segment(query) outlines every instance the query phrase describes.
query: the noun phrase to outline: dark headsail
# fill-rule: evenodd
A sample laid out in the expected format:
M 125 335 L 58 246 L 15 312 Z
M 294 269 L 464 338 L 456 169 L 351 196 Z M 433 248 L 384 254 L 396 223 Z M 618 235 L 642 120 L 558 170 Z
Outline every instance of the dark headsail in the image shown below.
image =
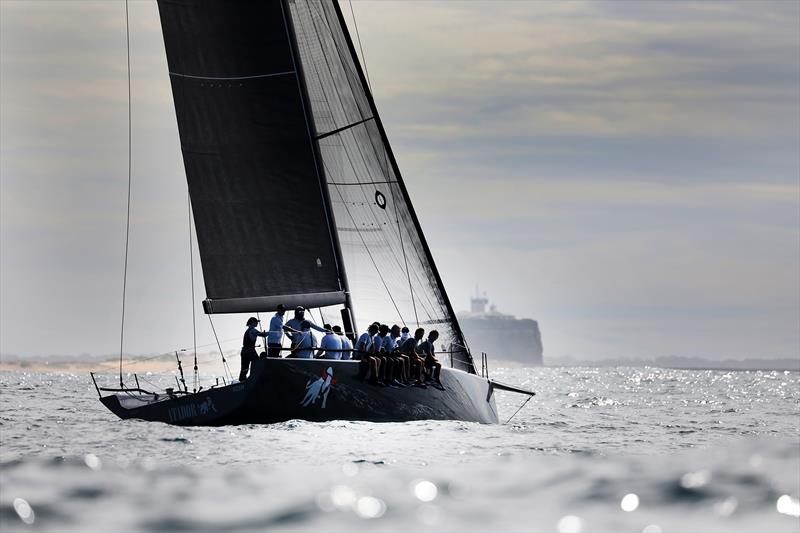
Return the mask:
M 406 324 L 413 330 L 416 325 L 440 331 L 440 346 L 453 352 L 454 367 L 474 372 L 473 363 L 409 198 L 336 0 L 291 0 L 289 4 L 310 101 L 327 182 L 355 306 L 360 317 L 377 317 L 388 323 Z
M 283 7 L 280 1 L 223 2 L 184 0 L 159 0 L 159 7 L 187 179 L 195 220 L 207 294 L 206 312 L 241 312 L 267 310 L 281 302 L 290 305 L 322 306 L 343 303 L 345 299 L 324 193 L 315 160 L 313 134 L 309 128 Z
M 350 274 L 350 292 L 361 317 L 440 331 L 440 346 L 453 352 L 454 366 L 474 373 L 474 366 L 406 190 L 336 0 L 287 0 L 222 2 L 193 0 L 158 0 L 179 127 L 208 296 L 207 312 L 263 311 L 280 302 L 318 307 L 346 302 L 345 266 Z

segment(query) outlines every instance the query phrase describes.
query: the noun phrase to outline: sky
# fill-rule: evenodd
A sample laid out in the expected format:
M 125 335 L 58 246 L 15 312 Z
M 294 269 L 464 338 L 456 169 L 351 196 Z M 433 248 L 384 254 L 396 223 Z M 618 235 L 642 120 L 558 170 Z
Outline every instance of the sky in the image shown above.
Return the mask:
M 800 358 L 800 2 L 675 2 L 413 1 L 357 0 L 352 3 L 375 99 L 401 170 L 454 307 L 466 310 L 477 283 L 500 311 L 539 320 L 547 359 L 649 358 L 666 355 L 713 358 Z M 125 10 L 123 1 L 1 1 L 0 15 L 0 354 L 26 356 L 57 354 L 115 354 L 119 349 L 127 184 L 127 108 Z M 132 92 L 132 210 L 124 351 L 133 354 L 161 353 L 192 345 L 191 308 L 196 306 L 200 347 L 214 341 L 201 307 L 203 280 L 196 280 L 196 303 L 190 299 L 187 194 L 156 2 L 130 1 Z M 226 348 L 235 348 L 242 332 L 241 316 L 220 316 L 214 320 Z M 351 23 L 349 3 L 342 4 Z

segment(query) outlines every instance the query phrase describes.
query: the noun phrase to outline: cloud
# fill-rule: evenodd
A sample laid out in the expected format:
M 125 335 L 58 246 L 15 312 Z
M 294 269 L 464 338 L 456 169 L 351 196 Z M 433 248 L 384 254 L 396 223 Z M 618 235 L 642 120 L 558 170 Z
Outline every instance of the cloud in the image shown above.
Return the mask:
M 799 318 L 800 136 L 800 6 L 795 2 L 397 2 L 380 0 L 353 3 L 374 93 L 414 202 L 456 308 L 462 308 L 478 280 L 503 310 L 541 319 L 547 354 L 597 356 L 681 354 L 717 356 L 795 356 L 800 348 Z M 0 2 L 0 187 L 1 352 L 110 352 L 116 350 L 127 183 L 127 88 L 124 5 L 111 2 L 4 2 Z M 130 2 L 133 91 L 133 185 L 128 350 L 152 353 L 187 344 L 190 338 L 186 190 L 156 3 Z M 31 346 L 43 301 L 56 317 L 52 337 Z M 221 337 L 239 337 L 239 317 L 217 317 Z

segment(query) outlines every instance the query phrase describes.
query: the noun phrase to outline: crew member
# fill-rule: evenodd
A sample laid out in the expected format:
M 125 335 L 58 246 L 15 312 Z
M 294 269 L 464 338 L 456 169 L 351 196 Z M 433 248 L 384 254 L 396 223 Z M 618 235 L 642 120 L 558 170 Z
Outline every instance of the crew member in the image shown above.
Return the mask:
M 256 360 L 258 357 L 256 352 L 255 345 L 258 336 L 267 337 L 267 332 L 260 331 L 255 327 L 259 324 L 259 320 L 255 317 L 251 317 L 246 321 L 247 329 L 243 336 L 243 344 L 241 352 L 241 368 L 239 378 L 240 382 L 245 380 L 250 369 L 251 362 Z
M 340 337 L 341 345 L 342 350 L 340 360 L 348 360 L 351 358 L 353 347 L 351 340 L 344 334 L 340 326 L 337 325 L 333 327 L 333 331 Z
M 367 354 L 372 351 L 372 339 L 378 332 L 379 324 L 374 323 L 369 326 L 367 331 L 361 335 L 357 341 L 355 350 L 357 351 L 353 355 L 353 359 L 362 359 Z
M 390 328 L 389 343 L 389 348 L 388 350 L 399 363 L 399 369 L 400 371 L 396 377 L 402 384 L 409 384 L 408 376 L 410 376 L 410 358 L 407 356 L 399 352 L 401 333 L 401 327 L 395 324 Z M 408 328 L 405 328 L 407 333 Z
M 294 311 L 294 317 L 286 322 L 282 330 L 286 331 L 291 341 L 293 350 L 297 345 L 300 339 L 303 338 L 302 329 L 302 323 L 306 320 L 309 324 L 311 329 L 314 329 L 325 334 L 325 330 L 305 319 L 305 308 L 301 306 L 297 306 Z
M 409 357 L 412 375 L 413 374 L 417 376 L 415 386 L 425 387 L 423 375 L 424 371 L 424 366 L 425 360 L 417 354 L 417 347 L 424 337 L 425 330 L 422 328 L 418 328 L 415 332 L 414 337 L 410 337 L 403 342 L 399 348 L 399 352 Z
M 279 304 L 276 309 L 276 312 L 270 321 L 269 330 L 267 339 L 268 347 L 267 353 L 268 357 L 280 357 L 281 355 L 285 309 L 284 304 Z
M 398 341 L 398 346 L 400 346 L 411 337 L 409 328 L 405 326 L 401 328 L 401 335 L 399 340 Z
M 313 358 L 314 349 L 317 347 L 317 343 L 316 339 L 310 330 L 312 325 L 307 320 L 300 323 L 300 331 L 297 335 L 297 342 L 292 352 L 293 357 L 300 358 L 309 359 Z
M 401 365 L 400 361 L 396 359 L 392 353 L 393 347 L 393 340 L 389 334 L 390 330 L 389 325 L 381 324 L 379 328 L 378 333 L 373 339 L 373 353 L 380 359 L 383 370 L 382 374 L 383 382 L 389 386 L 399 388 L 404 386 L 395 378 Z
M 325 324 L 324 328 L 326 332 L 320 343 L 320 348 L 316 355 L 316 358 L 331 359 L 339 360 L 341 356 L 342 344 L 339 335 L 334 332 L 330 324 Z
M 441 365 L 435 356 L 435 349 L 434 342 L 438 339 L 439 335 L 438 330 L 432 330 L 429 334 L 427 340 L 421 343 L 418 348 L 418 352 L 425 358 L 425 366 L 429 375 L 431 376 L 432 380 L 438 387 L 443 389 L 440 379 Z
M 353 357 L 361 361 L 359 371 L 359 376 L 364 379 L 369 379 L 372 384 L 380 385 L 379 377 L 380 365 L 380 359 L 373 354 L 373 337 L 377 335 L 379 327 L 378 323 L 374 323 L 369 326 L 368 331 L 362 334 L 358 339 Z

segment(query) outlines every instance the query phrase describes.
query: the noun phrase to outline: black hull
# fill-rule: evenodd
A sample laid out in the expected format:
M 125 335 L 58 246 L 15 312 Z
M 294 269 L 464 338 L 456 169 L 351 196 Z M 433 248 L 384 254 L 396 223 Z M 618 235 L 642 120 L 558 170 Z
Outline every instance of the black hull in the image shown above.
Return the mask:
M 445 389 L 410 387 L 404 388 L 378 387 L 367 383 L 358 377 L 359 363 L 352 361 L 286 359 L 263 359 L 254 363 L 250 378 L 244 382 L 207 390 L 195 394 L 171 397 L 125 393 L 100 398 L 103 404 L 122 419 L 134 418 L 177 425 L 206 426 L 245 424 L 265 424 L 297 419 L 313 421 L 352 420 L 392 422 L 432 419 L 498 423 L 493 388 L 486 379 L 458 370 L 443 368 L 441 378 Z

